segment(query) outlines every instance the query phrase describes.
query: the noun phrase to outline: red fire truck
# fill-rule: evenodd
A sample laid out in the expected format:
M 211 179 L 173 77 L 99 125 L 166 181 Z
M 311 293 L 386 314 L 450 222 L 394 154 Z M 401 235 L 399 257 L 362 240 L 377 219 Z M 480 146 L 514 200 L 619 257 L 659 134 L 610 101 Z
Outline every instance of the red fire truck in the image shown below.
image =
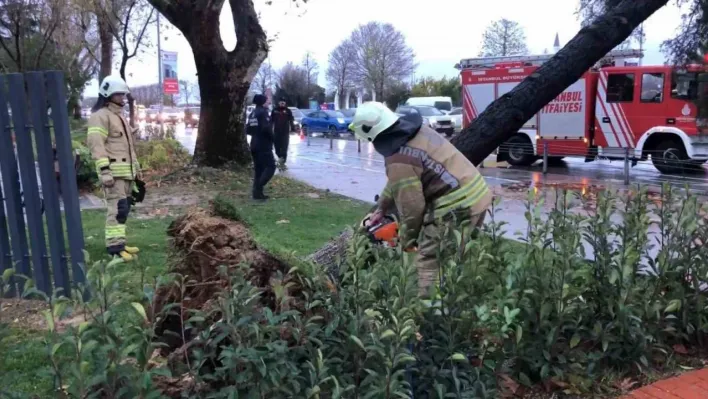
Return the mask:
M 661 173 L 675 173 L 685 170 L 686 166 L 700 165 L 708 160 L 708 127 L 704 108 L 698 106 L 708 98 L 708 69 L 702 65 L 691 65 L 679 69 L 668 66 L 640 66 L 629 61 L 641 57 L 641 52 L 636 50 L 616 50 L 609 54 L 527 122 L 519 132 L 500 147 L 500 156 L 513 165 L 529 165 L 541 157 L 546 147 L 550 158 L 561 158 L 565 156 L 584 156 L 588 162 L 599 158 L 624 159 L 627 151 L 632 162 L 649 159 Z M 457 67 L 461 70 L 463 93 L 463 123 L 466 127 L 474 119 L 493 101 L 508 92 L 553 55 L 538 55 L 463 59 Z

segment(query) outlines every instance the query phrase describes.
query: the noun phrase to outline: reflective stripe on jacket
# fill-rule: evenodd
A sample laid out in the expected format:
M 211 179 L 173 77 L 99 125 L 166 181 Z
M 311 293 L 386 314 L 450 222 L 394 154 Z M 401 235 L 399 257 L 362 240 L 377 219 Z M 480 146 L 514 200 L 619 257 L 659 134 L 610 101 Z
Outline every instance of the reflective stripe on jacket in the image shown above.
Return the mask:
M 423 125 L 416 135 L 394 154 L 385 158 L 386 170 L 388 182 L 379 200 L 379 207 L 385 211 L 395 204 L 399 214 L 401 225 L 405 227 L 401 234 L 404 243 L 417 239 L 427 213 L 432 213 L 433 218 L 438 219 L 454 211 L 469 209 L 471 214 L 484 213 L 492 203 L 492 194 L 481 174 L 467 158 L 448 141 L 436 132 Z
M 108 167 L 114 178 L 122 178 L 132 180 L 138 175 L 140 167 L 135 152 L 133 138 L 129 123 L 121 114 L 123 108 L 111 102 L 109 105 L 93 113 L 89 118 L 88 125 L 87 143 L 96 165 L 97 171 L 100 174 L 102 168 Z

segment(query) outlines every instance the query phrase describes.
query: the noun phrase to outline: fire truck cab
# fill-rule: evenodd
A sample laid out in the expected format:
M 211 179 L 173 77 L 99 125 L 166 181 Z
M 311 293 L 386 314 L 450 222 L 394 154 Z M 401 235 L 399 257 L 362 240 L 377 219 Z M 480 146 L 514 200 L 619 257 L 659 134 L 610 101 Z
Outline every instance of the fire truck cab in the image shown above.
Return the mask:
M 512 165 L 531 165 L 547 151 L 549 158 L 562 158 L 566 156 L 583 156 L 588 163 L 598 158 L 621 159 L 628 157 L 634 162 L 649 159 L 661 173 L 677 173 L 708 161 L 708 133 L 706 101 L 708 97 L 708 69 L 702 65 L 692 65 L 682 68 L 666 66 L 640 66 L 630 60 L 641 57 L 641 52 L 634 50 L 618 50 L 610 53 L 534 116 L 512 137 L 499 148 L 500 156 Z M 553 55 L 539 55 L 466 59 L 460 61 L 463 101 L 463 126 L 467 126 L 492 102 L 510 91 Z

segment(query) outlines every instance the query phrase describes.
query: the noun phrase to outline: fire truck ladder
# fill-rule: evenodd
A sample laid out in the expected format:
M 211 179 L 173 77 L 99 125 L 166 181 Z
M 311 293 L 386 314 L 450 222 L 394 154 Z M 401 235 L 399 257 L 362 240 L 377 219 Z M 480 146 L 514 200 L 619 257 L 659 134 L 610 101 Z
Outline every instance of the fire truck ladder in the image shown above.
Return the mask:
M 492 69 L 501 64 L 523 64 L 523 66 L 538 66 L 552 58 L 555 54 L 545 54 L 541 55 L 517 56 L 482 57 L 478 58 L 462 59 L 455 67 L 458 69 Z M 642 58 L 644 53 L 640 50 L 627 49 L 629 50 L 613 50 L 600 60 L 603 62 L 629 58 Z

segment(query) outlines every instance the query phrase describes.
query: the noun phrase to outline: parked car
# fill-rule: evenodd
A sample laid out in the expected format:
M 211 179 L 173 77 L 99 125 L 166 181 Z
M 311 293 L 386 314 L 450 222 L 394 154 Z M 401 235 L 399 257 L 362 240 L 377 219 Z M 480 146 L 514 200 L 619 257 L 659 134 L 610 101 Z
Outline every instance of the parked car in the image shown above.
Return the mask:
M 183 110 L 178 108 L 163 108 L 163 117 L 166 123 L 179 124 L 183 122 L 185 117 L 185 114 Z
M 302 128 L 307 134 L 314 133 L 323 133 L 324 137 L 335 136 L 339 136 L 340 133 L 344 133 L 349 131 L 348 127 L 352 120 L 352 118 L 347 117 L 339 111 L 325 110 L 313 110 L 302 119 Z
M 199 123 L 200 117 L 200 107 L 189 107 L 184 109 L 184 121 L 186 127 L 197 127 Z
M 295 107 L 289 107 L 294 119 L 294 131 L 299 132 L 302 125 L 301 122 L 305 115 L 301 110 Z
M 419 114 L 423 119 L 423 123 L 440 133 L 442 133 L 449 137 L 453 135 L 455 129 L 451 118 L 436 108 L 431 106 L 410 106 L 404 105 L 397 108 L 395 112 L 404 115 L 415 113 Z
M 458 132 L 462 130 L 462 126 L 463 120 L 462 113 L 463 111 L 461 107 L 456 107 L 452 109 L 448 115 L 452 120 L 453 121 L 454 131 Z
M 344 117 L 353 118 L 356 112 L 356 108 L 350 108 L 346 109 L 343 109 L 339 110 L 341 113 L 345 115 L 346 116 Z
M 159 110 L 155 109 L 150 109 L 146 110 L 145 122 L 148 123 L 159 123 L 162 119 L 160 113 L 159 115 Z

